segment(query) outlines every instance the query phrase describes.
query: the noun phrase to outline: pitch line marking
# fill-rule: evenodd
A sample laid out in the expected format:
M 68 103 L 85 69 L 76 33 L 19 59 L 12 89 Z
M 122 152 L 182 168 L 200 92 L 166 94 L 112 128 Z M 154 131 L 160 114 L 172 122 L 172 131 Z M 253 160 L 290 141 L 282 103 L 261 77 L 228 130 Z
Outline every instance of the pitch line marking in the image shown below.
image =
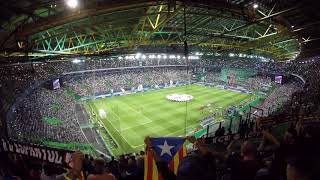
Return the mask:
M 122 129 L 124 131 L 137 127 L 144 125 L 149 124 L 153 122 L 160 121 L 158 120 L 154 120 L 156 121 L 147 122 L 137 125 L 129 127 Z M 223 97 L 228 97 L 235 96 L 237 95 L 231 94 L 227 94 L 222 96 Z M 216 103 L 224 100 L 218 100 L 216 101 L 214 102 Z
M 184 129 L 181 129 L 174 132 L 171 132 L 171 133 L 164 135 L 166 136 L 170 136 L 168 135 L 174 134 Z M 135 148 L 139 147 L 144 146 L 144 144 L 140 144 L 142 145 L 132 146 Z M 196 123 L 195 124 L 187 126 L 186 128 L 188 128 L 195 125 Z
M 128 141 L 125 137 L 121 135 L 121 131 L 120 133 L 115 127 L 114 124 L 110 121 L 108 122 L 111 122 L 112 127 L 115 128 L 115 129 L 120 135 L 131 147 L 135 148 L 139 147 L 144 146 L 144 144 L 138 145 L 135 146 L 128 142 Z M 151 121 L 151 122 L 140 124 L 142 125 L 147 124 L 153 122 L 151 119 L 145 116 L 141 113 L 140 113 L 134 109 L 130 106 L 126 104 L 126 105 L 134 111 L 138 113 L 139 114 L 140 114 Z M 180 130 L 164 135 L 166 136 L 177 133 L 178 132 L 182 130 L 180 128 Z M 122 130 L 127 130 L 133 128 L 133 127 L 129 127 L 131 128 L 126 128 Z M 111 110 L 112 113 L 116 115 L 119 119 L 122 119 L 118 116 Z M 189 128 L 191 126 L 195 126 L 193 125 L 195 124 L 191 125 L 185 128 Z M 227 95 L 227 97 L 232 96 L 234 95 L 229 94 L 231 95 Z M 106 128 L 103 122 L 102 123 L 104 126 Z M 135 127 L 137 126 L 134 126 L 134 128 Z M 120 103 L 122 103 L 121 101 Z M 136 125 L 138 126 L 140 125 Z
M 135 146 L 128 142 L 128 140 L 121 134 L 121 130 L 119 131 L 116 127 L 115 129 L 115 125 L 110 121 L 109 121 L 111 125 L 119 134 L 120 137 L 121 135 L 120 140 L 121 138 L 125 140 L 128 145 L 134 148 L 136 148 L 140 146 Z M 120 146 L 119 142 L 116 141 L 116 140 L 107 129 L 107 128 L 102 120 L 102 118 L 98 118 L 101 123 L 105 129 L 109 132 L 110 136 L 112 136 L 112 137 L 118 144 L 118 146 Z M 115 114 L 112 110 L 110 111 L 113 112 Z
M 138 114 L 139 114 L 148 120 L 150 121 L 148 122 L 152 122 L 152 120 L 146 116 L 142 114 L 144 113 L 140 112 L 139 112 L 132 107 L 128 104 L 125 104 L 125 105 L 131 109 Z M 121 101 L 115 100 L 117 101 L 123 104 L 125 103 L 122 103 Z

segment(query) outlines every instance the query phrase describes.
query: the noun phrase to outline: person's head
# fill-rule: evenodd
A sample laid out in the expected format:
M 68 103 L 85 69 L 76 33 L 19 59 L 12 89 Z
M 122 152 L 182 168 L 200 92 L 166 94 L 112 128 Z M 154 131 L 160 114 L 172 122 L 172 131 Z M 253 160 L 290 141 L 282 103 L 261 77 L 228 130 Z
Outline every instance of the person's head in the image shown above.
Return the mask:
M 94 168 L 95 174 L 102 174 L 106 171 L 105 166 L 106 164 L 104 159 L 102 158 L 96 158 L 98 159 L 94 160 Z
M 241 146 L 241 154 L 244 158 L 244 159 L 248 158 L 251 159 L 255 157 L 256 155 L 257 149 L 255 145 L 250 141 L 245 141 Z
M 269 180 L 274 179 L 272 175 L 267 168 L 263 168 L 261 169 L 257 172 L 254 180 Z
M 95 160 L 94 159 L 91 155 L 89 159 L 91 160 L 89 161 L 91 161 Z
M 287 176 L 287 180 L 311 180 L 318 179 L 319 177 L 320 172 L 319 171 L 320 167 L 319 162 L 320 161 L 319 150 L 320 149 L 316 142 L 308 141 L 309 140 L 305 140 L 301 142 L 299 142 L 290 149 L 290 151 L 286 154 L 287 170 L 286 169 Z
M 140 151 L 140 155 L 142 156 L 146 154 L 145 153 L 144 151 Z
M 56 175 L 56 170 L 54 169 L 56 169 L 54 165 L 55 164 L 45 163 L 43 166 L 44 174 L 48 175 L 46 176 L 51 176 Z
M 136 161 L 135 156 L 131 156 L 128 160 L 128 164 L 129 166 L 133 166 L 136 165 Z
M 297 131 L 293 128 L 289 128 L 286 132 L 284 136 L 284 142 L 287 144 L 294 144 L 295 142 L 295 140 L 297 136 Z
M 214 180 L 216 177 L 216 172 L 215 159 L 212 157 L 206 157 L 197 155 L 195 156 L 187 156 L 183 158 L 179 165 L 178 169 L 177 180 L 184 180 L 203 179 L 210 179 Z
M 119 157 L 120 160 L 125 160 L 125 155 L 120 155 L 120 159 Z
M 137 167 L 139 168 L 143 168 L 144 166 L 144 158 L 142 157 L 138 157 L 136 161 Z

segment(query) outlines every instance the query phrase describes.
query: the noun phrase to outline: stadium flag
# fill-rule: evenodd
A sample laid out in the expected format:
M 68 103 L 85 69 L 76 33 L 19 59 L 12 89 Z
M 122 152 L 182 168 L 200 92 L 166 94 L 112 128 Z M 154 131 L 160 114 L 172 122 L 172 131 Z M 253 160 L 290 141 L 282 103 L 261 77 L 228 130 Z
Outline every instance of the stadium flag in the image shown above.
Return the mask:
M 177 174 L 178 170 L 178 166 L 180 162 L 186 155 L 186 149 L 184 145 L 185 138 L 175 137 L 162 137 L 160 138 L 150 138 L 151 143 L 155 152 L 161 160 L 167 163 L 170 170 L 176 174 Z M 161 180 L 163 179 L 157 169 L 155 160 L 154 159 L 152 152 L 148 151 L 147 150 L 144 160 L 145 167 L 144 172 L 144 180 Z

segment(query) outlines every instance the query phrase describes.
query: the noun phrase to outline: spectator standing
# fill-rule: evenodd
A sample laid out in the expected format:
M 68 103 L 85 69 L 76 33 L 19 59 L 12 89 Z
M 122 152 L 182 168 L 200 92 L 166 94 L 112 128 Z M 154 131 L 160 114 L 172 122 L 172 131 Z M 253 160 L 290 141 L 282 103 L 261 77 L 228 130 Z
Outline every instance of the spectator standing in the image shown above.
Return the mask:
M 89 175 L 87 179 L 90 180 L 116 180 L 115 176 L 114 176 L 109 172 L 107 170 L 105 166 L 106 166 L 105 160 L 101 158 L 99 158 L 94 161 L 94 173 Z

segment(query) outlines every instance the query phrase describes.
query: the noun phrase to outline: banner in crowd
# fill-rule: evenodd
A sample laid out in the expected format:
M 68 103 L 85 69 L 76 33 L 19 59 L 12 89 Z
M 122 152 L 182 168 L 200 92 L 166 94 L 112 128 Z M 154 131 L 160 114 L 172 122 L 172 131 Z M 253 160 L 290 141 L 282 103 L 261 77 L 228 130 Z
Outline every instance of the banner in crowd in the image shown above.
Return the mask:
M 1 139 L 0 152 L 4 152 L 23 155 L 32 158 L 38 159 L 52 163 L 53 163 L 64 166 L 65 167 L 69 167 L 68 163 L 70 162 L 71 158 L 72 151 L 70 151 L 58 149 L 46 147 L 32 144 L 28 144 L 9 141 L 4 139 Z
M 302 125 L 305 126 L 320 126 L 320 117 L 315 116 L 312 116 L 308 117 L 304 117 L 302 121 Z
M 218 144 L 228 144 L 232 141 L 235 140 L 239 140 L 247 138 L 257 138 L 262 136 L 261 132 L 249 132 L 249 133 L 245 135 L 242 137 L 240 133 L 238 133 L 226 135 L 215 137 L 209 137 L 205 138 L 205 144 L 217 145 Z
M 275 115 L 277 116 L 272 116 L 258 119 L 257 122 L 258 127 L 270 127 L 276 125 L 278 125 L 284 123 L 297 121 L 301 120 L 302 124 L 305 125 L 319 125 L 320 121 L 320 117 L 316 116 L 297 116 L 279 115 Z
M 154 156 L 156 155 L 162 162 L 167 163 L 170 170 L 171 171 L 175 174 L 177 174 L 180 161 L 186 156 L 186 149 L 184 146 L 185 138 L 177 137 L 161 137 L 159 138 L 150 138 L 150 139 L 154 152 L 155 153 L 151 152 L 153 150 L 147 150 L 144 160 L 144 180 L 162 180 L 163 178 L 159 172 L 158 171 Z

